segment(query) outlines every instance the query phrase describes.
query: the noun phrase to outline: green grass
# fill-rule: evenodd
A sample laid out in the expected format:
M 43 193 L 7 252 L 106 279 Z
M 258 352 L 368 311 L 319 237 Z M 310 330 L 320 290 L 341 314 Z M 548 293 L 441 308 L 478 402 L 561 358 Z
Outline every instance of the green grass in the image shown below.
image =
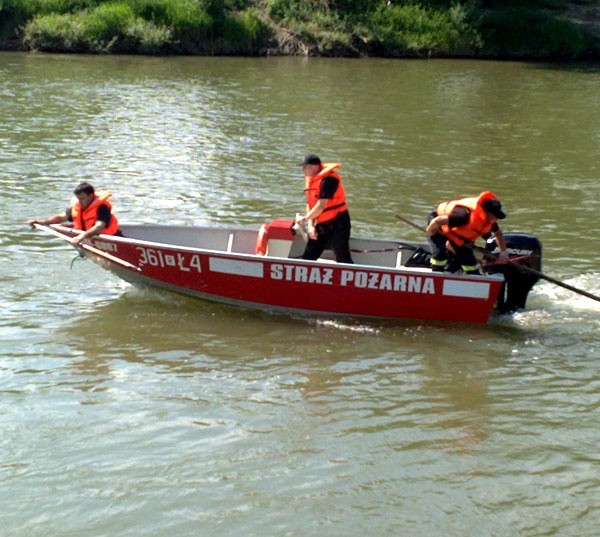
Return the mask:
M 27 48 L 45 51 L 76 52 L 135 52 L 148 54 L 171 53 L 210 53 L 216 51 L 232 54 L 253 54 L 262 46 L 268 37 L 266 26 L 255 9 L 251 8 L 236 12 L 227 12 L 224 1 L 220 7 L 213 2 L 202 3 L 196 0 L 119 0 L 108 2 L 89 0 L 50 0 L 51 9 L 40 0 L 22 0 L 17 13 L 27 13 L 30 18 L 23 26 L 23 42 Z M 39 13 L 34 12 L 39 7 Z
M 47 51 L 74 52 L 88 51 L 93 52 L 107 52 L 132 49 L 152 53 L 159 53 L 171 41 L 171 33 L 169 29 L 157 26 L 151 22 L 138 17 L 130 5 L 121 3 L 103 3 L 93 8 L 75 12 L 66 12 L 62 14 L 47 14 L 34 17 L 24 28 L 24 42 L 29 48 Z
M 299 45 L 288 49 L 330 56 L 356 56 L 363 55 L 424 57 L 437 56 L 542 59 L 578 59 L 600 56 L 600 38 L 588 34 L 579 26 L 560 16 L 569 4 L 564 0 L 396 0 L 389 3 L 385 0 L 0 0 L 0 47 L 69 52 L 122 52 L 154 54 L 260 54 L 273 45 L 274 33 L 286 29 L 285 39 L 297 40 Z M 273 20 L 278 27 L 270 27 L 267 19 Z
M 438 10 L 417 5 L 396 6 L 392 4 L 380 7 L 370 19 L 370 26 L 367 30 L 370 41 L 385 54 L 398 55 L 409 54 L 430 56 L 435 55 L 453 56 L 472 55 L 476 53 L 481 44 L 478 34 L 468 21 L 468 12 L 463 6 L 457 5 L 447 10 Z

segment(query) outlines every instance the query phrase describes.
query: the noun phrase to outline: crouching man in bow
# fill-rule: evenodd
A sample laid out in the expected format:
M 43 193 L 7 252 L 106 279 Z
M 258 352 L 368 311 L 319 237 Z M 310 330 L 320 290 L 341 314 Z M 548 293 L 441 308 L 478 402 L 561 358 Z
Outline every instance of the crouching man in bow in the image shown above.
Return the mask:
M 505 239 L 497 221 L 506 217 L 501 204 L 496 195 L 488 190 L 478 196 L 440 203 L 437 207 L 429 216 L 427 230 L 432 251 L 431 266 L 432 270 L 442 272 L 447 269 L 449 251 L 457 257 L 463 271 L 468 274 L 481 274 L 473 249 L 474 242 L 480 237 L 487 239 L 493 232 L 500 250 L 500 255 L 497 262 L 504 263 L 508 260 L 508 256 Z

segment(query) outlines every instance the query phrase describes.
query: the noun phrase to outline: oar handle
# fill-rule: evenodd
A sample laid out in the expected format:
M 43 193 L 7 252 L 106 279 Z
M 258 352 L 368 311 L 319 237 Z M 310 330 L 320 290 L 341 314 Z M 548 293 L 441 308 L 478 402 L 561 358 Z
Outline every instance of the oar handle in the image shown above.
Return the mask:
M 596 301 L 600 302 L 600 296 L 595 295 L 586 291 L 573 286 L 562 281 L 556 279 L 532 268 L 512 261 L 508 261 L 507 264 L 514 266 L 518 270 L 531 273 L 539 277 L 540 278 L 555 284 L 556 285 L 582 295 Z
M 576 293 L 580 294 L 593 300 L 600 302 L 600 296 L 598 296 L 565 283 L 547 275 L 530 267 L 508 260 L 507 264 L 514 267 L 518 270 L 536 275 L 540 278 Z M 426 234 L 428 234 L 425 228 L 411 221 L 400 215 L 396 214 L 396 218 L 401 221 Z M 490 252 L 483 248 L 476 245 L 472 245 L 473 250 L 477 252 L 483 253 L 494 258 L 499 256 Z
M 427 235 L 428 235 L 426 228 L 415 223 L 398 214 L 395 214 L 396 218 L 411 226 Z
M 126 261 L 94 247 L 90 245 L 80 243 L 74 248 L 79 248 L 109 260 L 117 264 L 136 271 L 141 272 L 141 268 Z M 56 230 L 48 226 L 36 223 L 34 223 L 33 227 L 50 233 L 66 241 L 70 242 L 71 237 Z

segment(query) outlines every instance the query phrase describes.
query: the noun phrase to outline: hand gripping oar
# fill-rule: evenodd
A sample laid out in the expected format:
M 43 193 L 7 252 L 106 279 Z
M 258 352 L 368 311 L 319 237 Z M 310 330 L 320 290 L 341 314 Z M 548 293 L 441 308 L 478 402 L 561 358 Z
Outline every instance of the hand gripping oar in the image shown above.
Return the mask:
M 128 262 L 89 245 L 80 243 L 74 248 L 80 248 L 94 254 L 109 260 L 117 264 L 136 271 L 141 272 L 141 268 L 134 265 Z M 60 232 L 48 226 L 35 223 L 33 227 L 50 233 L 66 241 L 70 241 L 71 237 Z
M 584 290 L 577 288 L 525 265 L 520 264 L 508 259 L 507 264 L 523 272 L 527 272 L 535 275 L 542 279 L 581 295 L 596 301 L 600 302 L 600 296 L 595 295 Z M 427 230 L 423 227 L 407 219 L 400 215 L 396 214 L 396 218 L 402 221 L 428 235 Z M 473 250 L 485 254 L 494 258 L 498 258 L 498 254 L 492 254 L 484 248 L 474 245 L 472 245 Z

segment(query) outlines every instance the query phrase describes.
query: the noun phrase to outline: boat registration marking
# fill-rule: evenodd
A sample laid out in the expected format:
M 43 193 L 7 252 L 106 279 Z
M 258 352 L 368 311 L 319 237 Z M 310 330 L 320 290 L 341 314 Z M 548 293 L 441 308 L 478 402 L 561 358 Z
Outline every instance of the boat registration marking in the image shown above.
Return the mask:
M 445 280 L 443 286 L 443 295 L 450 296 L 485 299 L 489 299 L 490 285 L 491 284 L 482 282 L 469 282 L 454 280 Z
M 165 268 L 169 267 L 176 268 L 183 272 L 189 272 L 193 269 L 198 272 L 202 272 L 200 260 L 200 256 L 195 254 L 190 257 L 186 257 L 183 253 L 177 252 L 170 254 L 157 249 L 142 247 L 135 248 L 140 253 L 139 266 L 149 265 L 155 267 Z
M 104 241 L 96 240 L 94 243 L 95 247 L 106 252 L 118 252 L 118 248 L 116 244 Z
M 246 276 L 260 278 L 264 278 L 264 267 L 262 262 L 236 260 L 211 257 L 209 259 L 209 267 L 212 272 L 217 272 L 226 274 Z

